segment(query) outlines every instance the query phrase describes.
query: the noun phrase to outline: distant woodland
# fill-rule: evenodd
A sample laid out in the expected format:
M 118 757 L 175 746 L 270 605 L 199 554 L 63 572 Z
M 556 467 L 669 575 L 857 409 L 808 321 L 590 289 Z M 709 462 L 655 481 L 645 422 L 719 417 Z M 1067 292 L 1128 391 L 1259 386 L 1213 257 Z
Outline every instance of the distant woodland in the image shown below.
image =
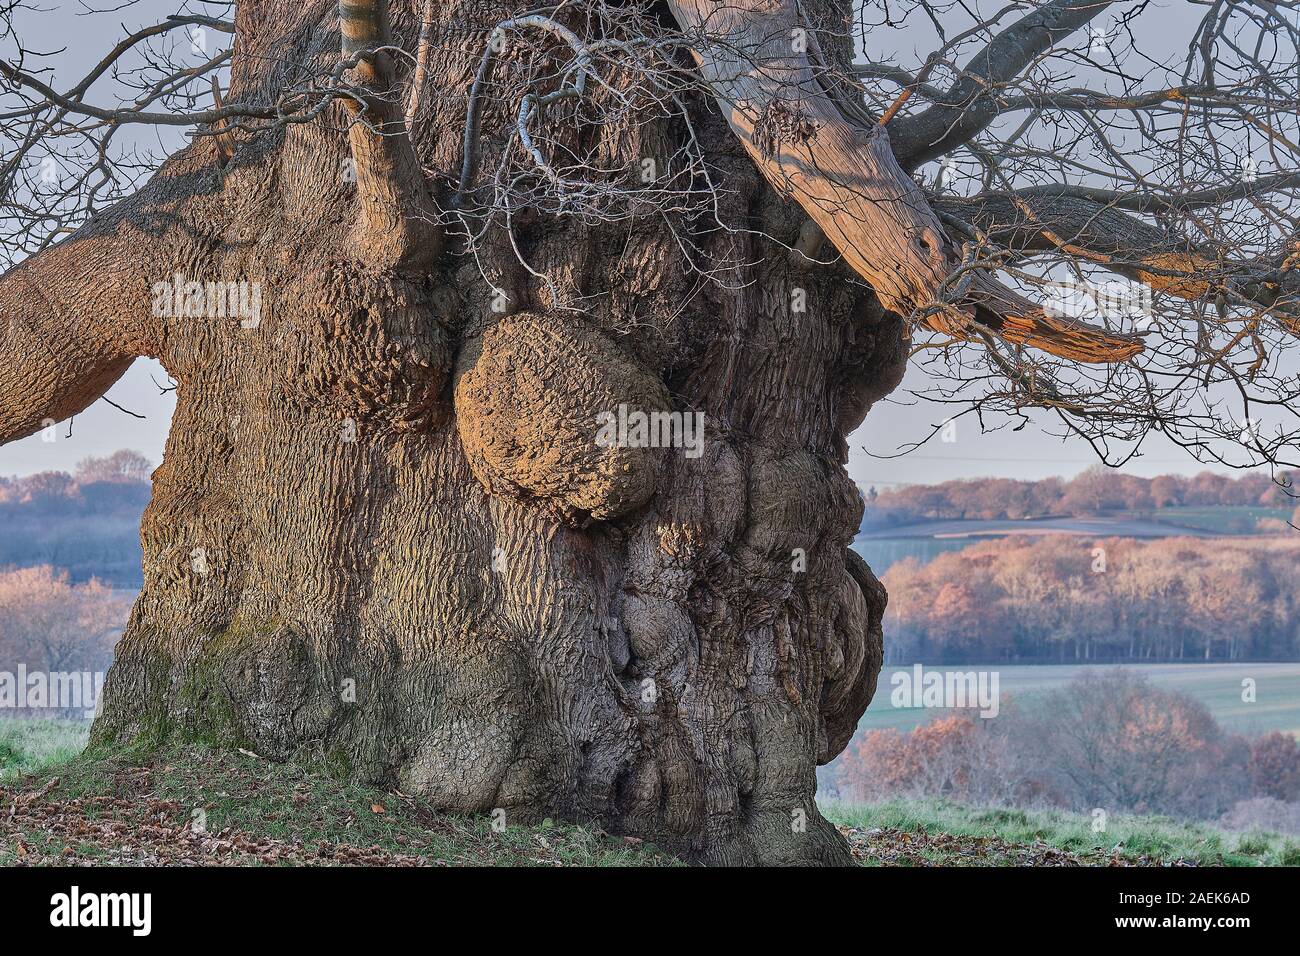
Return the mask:
M 1069 480 L 1054 477 L 1036 481 L 993 478 L 948 481 L 933 485 L 911 485 L 884 491 L 869 490 L 864 530 L 882 529 L 929 519 L 976 519 L 997 520 L 1052 516 L 1084 517 L 1182 507 L 1260 507 L 1298 511 L 1296 473 L 1282 472 L 1275 477 L 1252 473 L 1234 477 L 1205 471 L 1193 477 L 1164 475 L 1149 479 L 1122 474 L 1098 465 Z
M 13 675 L 22 664 L 29 671 L 105 673 L 112 659 L 114 647 L 125 626 L 134 598 L 133 593 L 110 588 L 95 579 L 79 584 L 70 583 L 68 573 L 43 566 L 0 571 L 0 671 Z
M 894 564 L 882 578 L 890 598 L 885 622 L 887 661 L 891 663 L 993 661 L 1035 662 L 1300 659 L 1300 532 L 1271 537 L 1165 538 L 1146 542 L 1129 538 L 1098 539 L 1067 535 L 1015 536 L 979 541 L 959 551 L 943 553 L 924 565 L 912 557 Z
M 1300 834 L 1300 746 L 1292 735 L 1276 732 L 1250 738 L 1222 730 L 1203 704 L 1186 694 L 1157 687 L 1136 672 L 1117 669 L 1089 671 L 1043 699 L 1009 707 L 995 720 L 983 720 L 961 713 L 941 716 L 904 734 L 891 728 L 862 733 L 825 773 L 826 780 L 846 799 L 874 802 L 897 797 L 940 797 L 975 805 L 1060 807 L 1086 813 L 1103 806 L 1110 812 L 1154 813 L 1213 820 L 1232 830 L 1267 829 Z
M 117 588 L 138 589 L 141 585 L 140 519 L 150 496 L 150 461 L 133 451 L 120 451 L 106 458 L 88 458 L 72 473 L 53 471 L 15 478 L 0 477 L 0 568 L 46 565 L 65 570 L 73 583 L 94 579 Z

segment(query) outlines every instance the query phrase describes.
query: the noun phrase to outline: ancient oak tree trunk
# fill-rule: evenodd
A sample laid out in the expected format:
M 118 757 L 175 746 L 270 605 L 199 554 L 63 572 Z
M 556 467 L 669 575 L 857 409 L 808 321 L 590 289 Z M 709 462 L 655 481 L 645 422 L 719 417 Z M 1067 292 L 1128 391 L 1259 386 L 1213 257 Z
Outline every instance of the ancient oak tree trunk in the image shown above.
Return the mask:
M 508 822 L 553 815 L 597 821 L 711 862 L 847 862 L 847 845 L 814 807 L 815 769 L 843 749 L 873 693 L 882 655 L 883 588 L 848 547 L 860 518 L 861 500 L 845 469 L 847 435 L 900 378 L 907 347 L 903 320 L 846 271 L 790 255 L 809 213 L 771 188 L 752 160 L 765 148 L 737 135 L 707 95 L 691 103 L 692 124 L 720 178 L 718 224 L 696 224 L 694 265 L 659 216 L 606 225 L 542 216 L 516 236 L 535 270 L 560 277 L 585 308 L 561 310 L 509 251 L 473 261 L 425 215 L 448 207 L 463 154 L 466 99 L 490 25 L 522 10 L 513 4 L 432 4 L 436 34 L 466 37 L 428 50 L 410 141 L 400 132 L 407 95 L 330 106 L 319 122 L 290 124 L 261 137 L 197 138 L 133 198 L 0 282 L 0 441 L 22 436 L 95 400 L 138 355 L 155 356 L 179 384 L 174 422 L 142 528 L 145 585 L 117 654 L 93 737 L 100 746 L 204 740 L 278 759 L 318 755 L 340 771 L 423 795 L 451 811 L 505 811 Z M 310 71 L 327 76 L 340 63 L 340 16 L 334 0 L 241 2 L 227 103 L 266 101 Z M 356 84 L 410 83 L 407 60 L 361 54 L 375 37 L 415 51 L 424 2 L 402 2 L 381 19 L 358 3 L 344 12 Z M 596 441 L 600 416 L 620 409 L 702 415 L 702 441 L 692 447 L 624 447 Z M 256 308 L 223 318 L 177 314 L 153 292 L 157 283 L 249 282 Z M 640 128 L 576 127 L 573 135 L 629 162 L 673 152 L 687 133 L 681 123 L 650 119 Z M 517 104 L 485 102 L 485 128 L 510 126 Z M 890 253 L 884 237 L 860 256 Z

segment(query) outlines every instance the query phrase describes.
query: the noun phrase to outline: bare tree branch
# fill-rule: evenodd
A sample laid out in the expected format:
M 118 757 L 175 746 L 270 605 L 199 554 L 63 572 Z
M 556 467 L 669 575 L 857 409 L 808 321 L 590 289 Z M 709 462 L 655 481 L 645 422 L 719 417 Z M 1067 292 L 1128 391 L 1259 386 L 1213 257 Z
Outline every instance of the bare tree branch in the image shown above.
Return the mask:
M 102 396 L 138 356 L 151 353 L 157 345 L 148 319 L 150 299 L 147 273 L 125 266 L 152 244 L 147 237 L 128 233 L 118 236 L 110 223 L 103 227 L 87 226 L 80 237 L 73 237 L 0 276 L 0 433 L 0 443 L 23 437 L 74 415 Z
M 883 126 L 857 127 L 847 121 L 818 82 L 798 32 L 806 29 L 792 0 L 747 0 L 719 5 L 700 0 L 672 0 L 669 6 L 692 42 L 702 75 L 750 156 L 775 189 L 794 198 L 858 274 L 868 281 L 886 306 L 907 316 L 917 309 L 920 319 L 948 334 L 967 336 L 967 324 L 978 324 L 1012 341 L 1075 360 L 1104 362 L 1127 359 L 1141 350 L 1141 341 L 1057 316 L 1048 316 L 1026 299 L 1001 286 L 985 269 L 972 268 L 955 286 L 950 280 L 957 261 L 948 239 L 918 186 L 898 166 Z M 939 295 L 949 287 L 961 289 L 965 302 Z
M 959 81 L 943 96 L 943 102 L 916 116 L 897 119 L 890 127 L 890 139 L 900 164 L 909 171 L 929 160 L 947 153 L 985 128 L 1000 112 L 995 98 L 1001 84 L 1019 75 L 1041 54 L 1049 50 L 1111 6 L 1112 0 L 1054 0 L 1039 7 L 998 35 L 961 70 Z
M 348 76 L 361 90 L 361 95 L 344 101 L 355 120 L 348 131 L 355 167 L 360 208 L 355 241 L 355 253 L 371 263 L 388 267 L 426 264 L 437 258 L 442 240 L 435 209 L 419 161 L 411 145 L 389 49 L 392 41 L 386 0 L 339 1 L 339 11 L 343 61 L 354 64 Z

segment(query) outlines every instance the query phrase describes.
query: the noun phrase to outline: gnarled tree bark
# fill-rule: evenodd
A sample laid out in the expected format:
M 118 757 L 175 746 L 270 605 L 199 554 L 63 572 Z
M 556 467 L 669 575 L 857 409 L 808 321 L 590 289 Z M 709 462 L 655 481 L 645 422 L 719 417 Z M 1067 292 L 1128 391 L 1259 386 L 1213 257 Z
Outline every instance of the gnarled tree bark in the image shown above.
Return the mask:
M 743 230 L 702 229 L 693 241 L 727 281 L 702 285 L 662 221 L 594 225 L 557 217 L 532 232 L 528 252 L 535 267 L 565 274 L 591 307 L 582 314 L 554 309 L 542 287 L 517 281 L 510 315 L 491 307 L 517 265 L 440 252 L 430 213 L 451 198 L 420 171 L 460 168 L 466 98 L 426 94 L 409 137 L 403 121 L 405 61 L 371 52 L 376 44 L 415 50 L 420 4 L 394 3 L 389 34 L 375 10 L 344 6 L 344 46 L 334 0 L 241 3 L 227 103 L 268 102 L 299 71 L 335 71 L 344 49 L 360 99 L 269 134 L 204 136 L 167 162 L 146 190 L 1 281 L 3 440 L 85 407 L 139 355 L 156 356 L 179 384 L 171 432 L 142 529 L 145 584 L 117 653 L 93 739 L 102 746 L 204 740 L 280 759 L 315 753 L 351 775 L 423 794 L 450 811 L 506 810 L 508 822 L 561 814 L 650 838 L 705 862 L 848 862 L 847 845 L 814 806 L 815 768 L 842 750 L 872 695 L 882 656 L 883 589 L 848 546 L 860 519 L 861 499 L 845 471 L 846 436 L 900 379 L 908 345 L 903 320 L 833 271 L 795 262 L 750 226 L 795 241 L 805 214 L 772 192 L 706 98 L 693 105 L 693 124 L 724 180 L 718 214 Z M 703 449 L 609 447 L 596 441 L 599 416 L 623 406 L 704 415 Z M 152 313 L 156 282 L 245 282 L 260 285 L 259 321 Z M 631 161 L 671 146 L 683 129 L 657 120 L 638 130 L 579 129 L 577 135 Z M 481 46 L 437 44 L 425 55 L 428 90 L 469 90 Z M 469 29 L 519 12 L 514 3 L 437 5 L 438 30 Z M 488 118 L 508 126 L 515 104 L 486 104 Z M 791 311 L 793 288 L 807 293 L 807 312 Z
M 951 301 L 935 301 L 960 258 L 919 188 L 896 162 L 886 132 L 855 114 L 824 85 L 826 63 L 848 72 L 848 49 L 818 49 L 816 65 L 790 35 L 807 24 L 787 0 L 670 0 L 711 94 L 690 102 L 690 127 L 720 180 L 715 223 L 680 222 L 703 261 L 689 264 L 663 217 L 608 223 L 541 215 L 518 237 L 535 273 L 560 276 L 583 311 L 558 307 L 550 289 L 522 272 L 508 243 L 469 257 L 441 227 L 464 158 L 467 96 L 482 61 L 480 42 L 428 44 L 420 56 L 421 96 L 410 97 L 410 63 L 393 50 L 415 51 L 422 11 L 438 20 L 424 35 L 480 37 L 522 9 L 518 3 L 247 0 L 239 4 L 225 120 L 239 104 L 267 104 L 304 77 L 343 76 L 351 91 L 310 122 L 286 123 L 256 138 L 225 128 L 173 156 L 145 190 L 0 281 L 0 441 L 18 437 L 93 402 L 138 355 L 156 356 L 178 383 L 176 415 L 142 528 L 145 583 L 111 673 L 93 739 L 101 745 L 205 740 L 279 759 L 319 755 L 343 772 L 424 795 L 449 810 L 592 819 L 710 862 L 849 862 L 847 845 L 814 806 L 815 768 L 842 751 L 872 696 L 882 658 L 883 589 L 849 547 L 863 506 L 845 470 L 846 437 L 900 380 L 908 348 L 905 315 L 936 305 L 926 320 L 960 334 L 978 328 L 1075 359 L 1116 360 L 1137 351 L 1135 340 L 1050 316 L 978 271 Z M 631 169 L 644 157 L 673 154 L 688 134 L 682 122 L 650 118 L 634 129 L 574 123 L 574 153 L 610 156 Z M 600 419 L 623 410 L 703 416 L 702 446 L 630 447 L 598 440 Z M 246 283 L 261 291 L 256 318 L 157 309 L 157 284 Z M 816 246 L 810 218 L 869 287 L 783 249 Z M 485 99 L 477 128 L 511 129 L 518 105 Z M 814 0 L 806 8 L 844 14 L 839 0 Z

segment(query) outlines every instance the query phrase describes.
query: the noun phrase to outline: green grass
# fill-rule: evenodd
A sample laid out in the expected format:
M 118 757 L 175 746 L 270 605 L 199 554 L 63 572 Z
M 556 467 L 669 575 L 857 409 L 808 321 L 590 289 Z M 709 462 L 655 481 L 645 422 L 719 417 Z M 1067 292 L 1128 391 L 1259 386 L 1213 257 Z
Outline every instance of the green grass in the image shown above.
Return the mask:
M 89 731 L 89 723 L 73 721 L 35 720 L 0 720 L 0 783 L 12 781 L 22 774 L 30 774 L 65 763 L 80 753 L 85 747 Z
M 1201 663 L 1175 664 L 1127 664 L 1122 667 L 1147 677 L 1157 686 L 1186 693 L 1205 705 L 1224 730 L 1250 735 L 1277 730 L 1300 738 L 1300 663 L 1270 664 Z M 999 675 L 999 688 L 1004 702 L 1009 698 L 1025 705 L 1047 692 L 1058 689 L 1090 667 L 1094 670 L 1112 665 L 1067 664 L 1063 665 L 946 665 L 938 669 L 956 671 L 996 671 Z M 877 692 L 858 726 L 859 732 L 888 727 L 906 731 L 946 713 L 930 709 L 893 707 L 890 700 L 891 678 L 894 672 L 911 668 L 886 667 L 881 674 Z M 1252 702 L 1242 701 L 1242 680 L 1249 677 L 1256 681 L 1256 699 Z
M 62 742 L 26 762 L 41 766 L 18 779 L 0 799 L 4 806 L 21 797 L 17 819 L 6 822 L 0 815 L 0 864 L 73 862 L 105 864 L 373 865 L 632 866 L 682 865 L 678 859 L 640 841 L 611 836 L 597 828 L 553 821 L 510 821 L 498 830 L 489 816 L 461 816 L 437 812 L 417 798 L 340 779 L 316 763 L 276 763 L 253 756 L 194 747 L 153 753 L 71 754 L 66 728 L 49 734 Z
M 933 799 L 929 800 L 897 800 L 875 805 L 859 805 L 829 802 L 820 805 L 825 816 L 837 825 L 863 831 L 895 831 L 908 834 L 945 834 L 1001 841 L 1019 846 L 1039 844 L 1095 863 L 1115 854 L 1129 859 L 1163 863 L 1182 861 L 1203 865 L 1240 866 L 1300 866 L 1300 846 L 1294 839 L 1271 833 L 1232 834 L 1206 825 L 1162 817 L 1113 815 L 1107 818 L 1105 832 L 1095 833 L 1091 816 L 1060 811 L 968 807 Z M 980 864 L 1018 864 L 1021 858 L 1002 853 L 995 843 Z M 939 853 L 927 857 L 924 843 L 916 852 L 930 862 L 951 863 Z
M 610 836 L 593 827 L 550 821 L 513 822 L 498 832 L 489 817 L 452 815 L 436 811 L 419 799 L 343 780 L 316 763 L 274 763 L 257 757 L 196 747 L 152 753 L 83 753 L 86 725 L 61 722 L 0 721 L 1 805 L 20 799 L 20 811 L 13 821 L 0 816 L 0 865 L 23 863 L 314 865 L 341 863 L 534 866 L 679 866 L 681 861 L 646 844 Z M 822 812 L 845 833 L 863 865 L 1105 865 L 1119 860 L 1157 865 L 1178 862 L 1218 865 L 1300 865 L 1300 849 L 1295 840 L 1269 833 L 1231 834 L 1206 825 L 1156 817 L 1110 816 L 1104 833 L 1094 833 L 1090 816 L 1057 811 L 967 807 L 940 800 L 896 800 L 876 805 L 822 803 Z M 201 838 L 191 832 L 197 810 L 206 818 Z

